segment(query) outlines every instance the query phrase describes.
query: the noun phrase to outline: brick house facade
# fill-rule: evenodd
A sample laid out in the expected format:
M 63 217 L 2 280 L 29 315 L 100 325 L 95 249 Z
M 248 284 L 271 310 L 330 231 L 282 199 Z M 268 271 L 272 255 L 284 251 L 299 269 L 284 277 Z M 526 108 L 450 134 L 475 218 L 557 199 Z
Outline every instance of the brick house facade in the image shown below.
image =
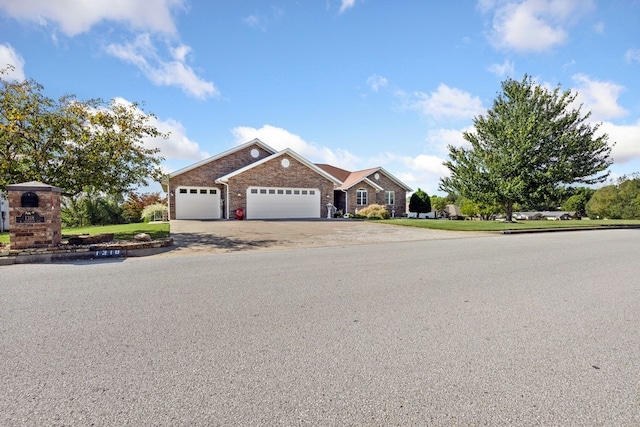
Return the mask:
M 372 204 L 378 204 L 386 207 L 391 216 L 402 216 L 406 211 L 406 193 L 412 189 L 381 167 L 351 172 L 327 164 L 319 164 L 317 166 L 339 178 L 343 182 L 336 188 L 334 197 L 336 209 L 346 213 L 356 214 L 358 210 Z
M 256 139 L 250 142 L 177 171 L 170 174 L 168 180 L 163 181 L 163 190 L 169 194 L 169 219 L 176 219 L 176 206 L 175 201 L 176 189 L 181 186 L 210 187 L 217 187 L 223 196 L 226 189 L 224 185 L 215 182 L 218 178 L 245 167 L 255 162 L 275 154 L 275 150 Z M 226 213 L 226 205 L 223 205 L 222 212 Z M 222 197 L 223 203 L 226 198 Z M 229 218 L 225 215 L 224 218 Z
M 241 208 L 247 213 L 247 218 L 252 218 L 252 213 L 249 209 L 247 202 L 250 187 L 258 187 L 283 189 L 288 188 L 303 188 L 319 190 L 320 201 L 319 210 L 314 217 L 326 216 L 327 211 L 326 204 L 333 203 L 333 190 L 338 181 L 301 157 L 291 150 L 285 150 L 281 152 L 218 179 L 217 182 L 228 185 L 229 191 L 229 202 L 232 212 L 229 212 L 229 218 L 236 218 L 234 209 Z
M 164 190 L 168 193 L 170 219 L 187 219 L 191 215 L 200 219 L 216 218 L 235 219 L 238 207 L 248 219 L 261 218 L 316 218 L 327 217 L 331 205 L 345 213 L 356 213 L 358 209 L 374 203 L 385 205 L 390 213 L 400 216 L 406 209 L 406 192 L 409 188 L 382 168 L 375 168 L 354 173 L 328 165 L 314 164 L 288 148 L 278 152 L 256 138 L 244 144 L 170 174 L 163 184 Z M 202 217 L 196 212 L 177 205 L 192 202 L 195 209 L 210 210 L 211 215 Z M 363 196 L 366 190 L 366 201 L 357 195 Z

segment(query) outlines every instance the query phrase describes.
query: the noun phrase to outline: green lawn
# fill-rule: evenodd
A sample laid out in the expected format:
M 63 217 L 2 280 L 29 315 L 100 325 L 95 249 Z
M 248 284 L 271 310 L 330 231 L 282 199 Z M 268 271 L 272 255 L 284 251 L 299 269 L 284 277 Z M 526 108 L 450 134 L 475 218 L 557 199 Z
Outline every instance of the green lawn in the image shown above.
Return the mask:
M 132 224 L 126 224 L 103 226 L 95 226 L 79 228 L 62 228 L 62 235 L 83 234 L 88 234 L 92 235 L 104 233 L 114 233 L 115 240 L 132 240 L 135 235 L 139 233 L 147 233 L 154 239 L 164 238 L 169 236 L 169 223 L 136 223 Z M 9 244 L 9 233 L 4 233 L 0 235 L 0 243 Z
M 640 220 L 580 220 L 558 221 L 543 220 L 531 221 L 520 221 L 513 223 L 507 223 L 495 221 L 465 221 L 443 220 L 417 219 L 393 219 L 389 220 L 380 220 L 377 222 L 406 226 L 445 230 L 456 231 L 496 231 L 513 230 L 536 229 L 548 228 L 585 227 L 621 225 L 629 225 L 640 226 Z

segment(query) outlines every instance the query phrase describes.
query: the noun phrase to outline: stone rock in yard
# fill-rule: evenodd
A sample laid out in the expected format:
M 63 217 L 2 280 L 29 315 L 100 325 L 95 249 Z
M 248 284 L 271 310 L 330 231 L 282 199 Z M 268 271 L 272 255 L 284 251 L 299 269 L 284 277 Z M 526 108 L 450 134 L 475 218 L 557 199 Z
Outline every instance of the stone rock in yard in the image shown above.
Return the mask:
M 134 236 L 134 240 L 143 242 L 150 241 L 152 240 L 150 235 L 146 233 L 139 233 Z

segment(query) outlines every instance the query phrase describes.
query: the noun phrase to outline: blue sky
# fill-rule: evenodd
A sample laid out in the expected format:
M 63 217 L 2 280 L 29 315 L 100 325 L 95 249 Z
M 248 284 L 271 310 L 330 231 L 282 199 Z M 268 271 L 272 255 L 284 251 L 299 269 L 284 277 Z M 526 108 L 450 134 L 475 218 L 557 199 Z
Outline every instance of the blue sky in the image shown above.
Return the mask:
M 116 0 L 105 2 L 86 0 L 0 0 L 0 64 L 14 64 L 13 79 L 31 78 L 43 84 L 49 97 L 72 93 L 82 99 L 101 98 L 143 103 L 145 111 L 157 115 L 156 127 L 172 134 L 168 140 L 149 140 L 144 143 L 161 149 L 167 173 L 257 137 L 277 149 L 290 148 L 316 163 L 328 163 L 350 170 L 381 166 L 413 187 L 437 195 L 438 179 L 446 174 L 447 144 L 463 145 L 462 131 L 471 129 L 473 117 L 490 108 L 503 80 L 530 74 L 539 84 L 578 91 L 579 100 L 614 143 L 612 177 L 640 171 L 640 0 L 464 0 L 450 1 L 314 0 Z

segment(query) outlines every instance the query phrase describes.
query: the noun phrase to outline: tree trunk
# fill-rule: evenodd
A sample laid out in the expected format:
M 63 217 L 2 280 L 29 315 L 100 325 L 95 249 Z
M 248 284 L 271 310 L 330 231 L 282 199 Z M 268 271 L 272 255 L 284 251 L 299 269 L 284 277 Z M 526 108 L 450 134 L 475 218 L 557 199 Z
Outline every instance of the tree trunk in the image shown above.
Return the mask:
M 513 202 L 509 201 L 506 205 L 506 222 L 513 222 L 512 216 L 513 212 Z

